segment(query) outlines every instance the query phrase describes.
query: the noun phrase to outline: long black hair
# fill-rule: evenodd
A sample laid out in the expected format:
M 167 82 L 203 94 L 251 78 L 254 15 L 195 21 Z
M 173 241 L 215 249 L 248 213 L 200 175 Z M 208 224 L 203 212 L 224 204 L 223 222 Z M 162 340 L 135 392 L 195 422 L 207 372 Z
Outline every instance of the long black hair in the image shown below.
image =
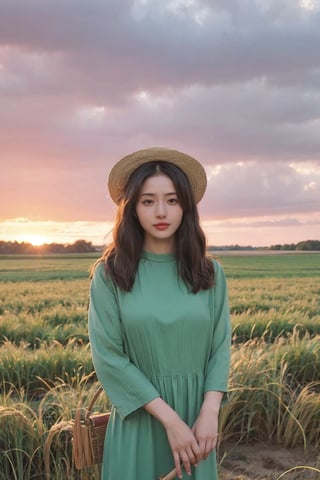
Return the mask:
M 175 235 L 175 252 L 179 275 L 194 294 L 201 289 L 208 289 L 214 284 L 214 272 L 212 260 L 206 255 L 206 239 L 199 222 L 199 215 L 189 179 L 181 169 L 172 163 L 163 161 L 153 161 L 144 164 L 137 168 L 131 175 L 127 183 L 123 197 L 119 204 L 113 231 L 113 242 L 107 247 L 98 263 L 104 262 L 106 270 L 118 286 L 125 291 L 130 291 L 133 285 L 139 261 L 143 251 L 144 241 L 144 231 L 140 224 L 136 212 L 136 208 L 143 183 L 150 177 L 161 173 L 169 177 L 175 186 L 177 197 L 183 211 L 183 217 L 180 225 Z

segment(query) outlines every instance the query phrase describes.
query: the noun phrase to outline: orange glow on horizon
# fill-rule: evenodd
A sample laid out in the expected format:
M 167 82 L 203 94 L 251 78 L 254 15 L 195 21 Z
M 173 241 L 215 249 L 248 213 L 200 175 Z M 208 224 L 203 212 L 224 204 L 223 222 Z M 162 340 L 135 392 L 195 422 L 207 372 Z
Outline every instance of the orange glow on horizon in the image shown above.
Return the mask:
M 318 213 L 308 215 L 278 216 L 243 218 L 235 218 L 224 220 L 214 220 L 207 218 L 201 222 L 206 236 L 208 245 L 236 245 L 245 246 L 249 245 L 257 247 L 268 246 L 273 244 L 296 243 L 304 240 L 319 239 L 320 235 L 320 217 Z M 112 232 L 113 226 L 112 222 L 88 221 L 62 222 L 46 220 L 42 221 L 35 221 L 25 218 L 17 218 L 8 220 L 0 221 L 0 241 L 9 241 L 26 242 L 36 246 L 53 243 L 64 244 L 71 244 L 80 239 L 90 241 L 95 245 L 108 245 L 112 239 Z
M 51 243 L 51 241 L 48 237 L 41 235 L 37 235 L 29 234 L 31 235 L 20 236 L 18 240 L 20 242 L 24 242 L 32 244 L 34 246 L 40 246 L 47 243 Z

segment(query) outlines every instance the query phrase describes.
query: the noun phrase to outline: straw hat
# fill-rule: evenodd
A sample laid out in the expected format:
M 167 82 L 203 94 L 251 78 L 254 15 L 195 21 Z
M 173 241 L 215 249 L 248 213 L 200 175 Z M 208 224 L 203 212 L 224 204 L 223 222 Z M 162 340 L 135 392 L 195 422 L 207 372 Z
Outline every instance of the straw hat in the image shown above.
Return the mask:
M 120 159 L 113 167 L 110 172 L 108 180 L 108 187 L 110 195 L 113 201 L 118 205 L 122 197 L 125 187 L 130 176 L 139 166 L 152 161 L 165 161 L 173 164 L 179 167 L 188 177 L 197 203 L 201 200 L 205 192 L 207 184 L 207 179 L 205 171 L 201 164 L 194 158 L 186 154 L 179 151 L 163 147 L 151 147 L 134 152 Z

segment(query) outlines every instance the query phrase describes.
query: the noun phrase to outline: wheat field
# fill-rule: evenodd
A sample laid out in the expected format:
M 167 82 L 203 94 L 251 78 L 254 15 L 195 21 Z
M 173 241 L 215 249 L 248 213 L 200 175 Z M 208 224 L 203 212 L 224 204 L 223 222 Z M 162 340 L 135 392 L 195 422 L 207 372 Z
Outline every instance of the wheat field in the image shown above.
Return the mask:
M 70 426 L 78 404 L 86 405 L 97 387 L 91 359 L 87 333 L 88 271 L 94 260 L 94 256 L 65 255 L 56 257 L 0 257 L 1 288 L 0 301 L 0 480 L 15 479 L 21 480 L 42 479 L 66 480 L 71 479 L 98 478 L 97 471 L 76 472 L 72 463 Z M 220 260 L 225 270 L 228 281 L 233 333 L 232 360 L 229 401 L 223 408 L 220 417 L 220 433 L 222 440 L 219 453 L 222 463 L 224 458 L 223 441 L 248 444 L 257 441 L 271 442 L 283 445 L 288 448 L 320 446 L 320 254 L 270 255 L 221 255 Z M 108 409 L 108 399 L 102 395 L 96 406 L 100 410 Z

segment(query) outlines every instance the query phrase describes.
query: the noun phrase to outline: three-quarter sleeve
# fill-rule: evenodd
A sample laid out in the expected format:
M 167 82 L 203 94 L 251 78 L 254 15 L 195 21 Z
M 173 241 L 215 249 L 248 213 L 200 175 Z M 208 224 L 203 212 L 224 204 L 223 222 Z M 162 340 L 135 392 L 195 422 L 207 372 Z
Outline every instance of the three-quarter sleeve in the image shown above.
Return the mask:
M 212 291 L 212 304 L 213 326 L 210 357 L 207 368 L 205 382 L 205 392 L 210 391 L 220 391 L 225 393 L 224 400 L 228 391 L 228 383 L 230 366 L 231 346 L 231 327 L 227 285 L 223 269 L 217 261 L 214 261 L 215 275 L 215 284 Z
M 113 283 L 106 275 L 104 265 L 100 263 L 95 270 L 90 287 L 90 297 L 88 317 L 88 326 L 90 343 L 94 367 L 98 378 L 109 398 L 121 417 L 124 418 L 150 401 L 160 396 L 156 388 L 146 377 L 130 360 L 124 350 L 120 319 L 115 287 Z

